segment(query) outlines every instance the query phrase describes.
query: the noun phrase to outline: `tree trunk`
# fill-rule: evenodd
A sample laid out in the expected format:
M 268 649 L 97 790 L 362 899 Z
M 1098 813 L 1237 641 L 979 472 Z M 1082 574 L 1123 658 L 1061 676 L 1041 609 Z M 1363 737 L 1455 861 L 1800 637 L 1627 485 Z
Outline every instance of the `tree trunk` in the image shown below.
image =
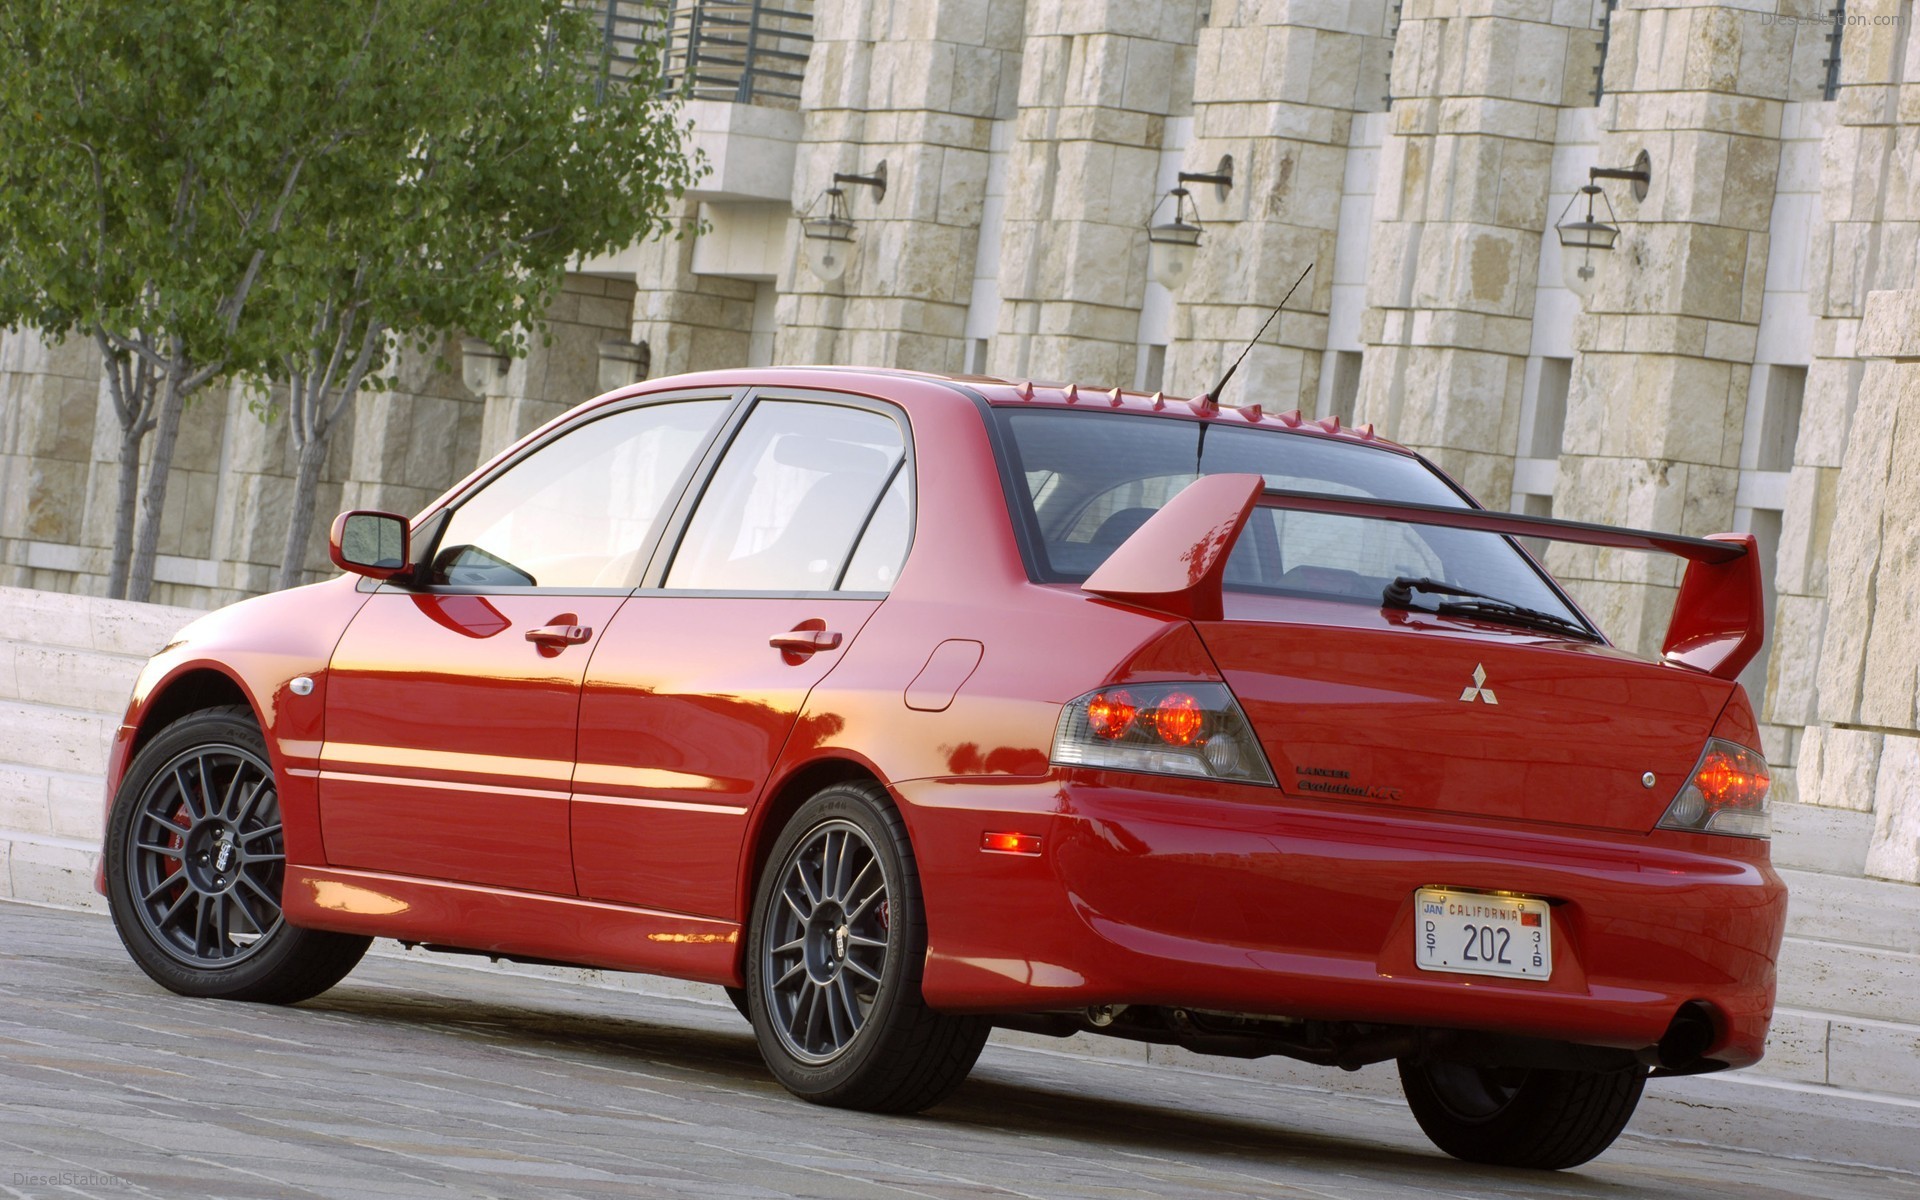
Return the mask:
M 298 450 L 298 462 L 286 539 L 276 588 L 285 589 L 299 585 L 305 568 L 308 542 L 312 527 L 319 479 L 327 456 L 329 439 L 320 437 L 307 438 Z
M 287 411 L 289 435 L 296 450 L 298 466 L 277 588 L 296 587 L 304 570 L 308 540 L 313 523 L 318 483 L 335 431 L 348 416 L 385 340 L 385 325 L 377 318 L 369 319 L 361 335 L 359 348 L 336 392 L 331 386 L 354 324 L 351 311 L 342 319 L 330 362 L 317 373 L 289 370 Z
M 159 535 L 172 459 L 177 441 L 185 400 L 180 385 L 185 366 L 176 358 L 167 366 L 157 407 L 153 450 L 148 469 L 146 486 L 142 494 L 139 530 L 130 566 L 126 599 L 145 602 L 151 594 Z
M 123 430 L 118 458 L 117 494 L 107 593 L 108 598 L 123 599 L 127 597 L 140 469 L 140 450 L 146 434 L 144 427 L 137 423 Z

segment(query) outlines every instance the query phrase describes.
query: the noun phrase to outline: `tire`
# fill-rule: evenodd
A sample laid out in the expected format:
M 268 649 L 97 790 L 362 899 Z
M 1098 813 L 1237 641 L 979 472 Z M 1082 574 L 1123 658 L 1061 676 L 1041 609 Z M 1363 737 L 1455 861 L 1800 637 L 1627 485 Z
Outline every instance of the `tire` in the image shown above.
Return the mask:
M 1565 1169 L 1587 1162 L 1608 1148 L 1626 1126 L 1640 1098 L 1647 1076 L 1644 1067 L 1610 1072 L 1516 1068 L 1486 1068 L 1457 1063 L 1402 1060 L 1398 1064 L 1404 1095 L 1419 1125 L 1437 1147 L 1458 1159 L 1483 1164 L 1551 1170 Z
M 920 987 L 927 944 L 925 919 L 911 846 L 901 817 L 878 784 L 844 784 L 826 788 L 805 803 L 779 835 L 757 892 L 749 936 L 746 989 L 751 1018 L 763 1056 L 780 1084 L 812 1103 L 872 1112 L 914 1113 L 940 1102 L 965 1080 L 992 1027 L 986 1018 L 940 1014 L 925 1006 Z
M 746 989 L 728 986 L 724 988 L 726 996 L 742 1017 L 751 1023 L 752 1015 Z
M 287 924 L 280 911 L 285 862 L 277 790 L 265 741 L 249 710 L 235 706 L 194 712 L 162 730 L 136 755 L 116 794 L 104 844 L 109 907 L 118 933 L 135 962 L 159 985 L 185 996 L 279 1003 L 293 1003 L 325 992 L 353 969 L 371 942 L 368 937 L 302 929 Z

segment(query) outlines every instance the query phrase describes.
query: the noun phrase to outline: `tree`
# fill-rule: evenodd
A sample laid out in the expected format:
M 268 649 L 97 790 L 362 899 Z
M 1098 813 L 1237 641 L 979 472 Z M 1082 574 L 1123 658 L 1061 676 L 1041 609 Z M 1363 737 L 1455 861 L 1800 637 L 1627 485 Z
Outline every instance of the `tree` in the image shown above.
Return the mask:
M 329 157 L 289 233 L 304 266 L 267 273 L 258 301 L 275 315 L 273 366 L 296 459 L 295 483 L 278 584 L 291 587 L 304 569 L 319 479 L 333 436 L 364 386 L 377 386 L 392 353 L 407 340 L 422 345 L 455 328 L 517 354 L 575 258 L 616 249 L 665 230 L 667 207 L 692 178 L 672 98 L 660 89 L 659 55 L 644 48 L 617 71 L 587 13 L 557 0 L 478 4 L 440 0 L 389 18 L 359 87 L 343 104 L 364 109 L 363 134 Z M 333 22 L 338 10 L 309 13 Z
M 11 0 L 0 8 L 0 48 L 12 65 L 0 79 L 0 258 L 5 260 L 0 323 L 35 326 L 46 337 L 80 332 L 96 342 L 122 436 L 109 594 L 144 600 L 150 585 L 173 448 L 186 401 L 217 375 L 263 367 L 267 351 L 245 319 L 251 296 L 310 165 L 352 134 L 327 120 L 313 67 L 264 80 L 239 68 L 261 54 L 280 62 L 272 13 L 218 0 L 134 6 L 109 0 Z M 139 484 L 142 443 L 153 434 L 144 490 Z
M 0 7 L 0 50 L 11 62 L 0 78 L 0 325 L 31 325 L 48 337 L 82 333 L 98 344 L 123 442 L 109 595 L 148 596 L 174 443 L 185 403 L 214 377 L 286 374 L 323 399 L 384 360 L 387 339 L 369 324 L 405 329 L 486 310 L 444 287 L 424 287 L 411 305 L 386 303 L 400 288 L 465 276 L 469 299 L 492 291 L 499 307 L 533 307 L 558 281 L 545 265 L 565 234 L 590 248 L 654 226 L 621 201 L 629 188 L 650 215 L 686 172 L 662 148 L 679 138 L 649 89 L 606 88 L 609 102 L 589 107 L 597 88 L 588 21 L 564 0 L 350 0 L 290 6 L 258 0 L 171 0 L 162 6 L 105 0 L 10 0 Z M 607 187 L 585 178 L 574 139 L 610 156 Z M 581 231 L 597 214 L 568 212 L 569 200 L 611 205 L 605 236 Z M 343 335 L 354 352 L 331 374 L 313 349 Z M 464 180 L 474 204 L 466 220 L 453 220 L 453 180 Z M 298 436 L 325 444 L 325 422 L 309 422 Z M 148 433 L 154 435 L 142 488 L 139 463 Z M 579 117 L 557 135 L 556 111 Z M 479 206 L 507 200 L 489 223 Z M 381 291 L 340 290 L 354 278 Z M 523 183 L 538 171 L 553 172 L 543 185 Z

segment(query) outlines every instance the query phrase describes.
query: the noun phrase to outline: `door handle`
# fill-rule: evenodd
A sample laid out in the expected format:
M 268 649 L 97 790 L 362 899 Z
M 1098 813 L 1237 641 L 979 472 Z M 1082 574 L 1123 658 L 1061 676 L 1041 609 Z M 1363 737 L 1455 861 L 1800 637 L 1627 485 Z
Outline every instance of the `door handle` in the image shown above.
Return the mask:
M 527 629 L 525 636 L 526 640 L 545 646 L 556 647 L 583 643 L 589 640 L 592 634 L 591 627 L 566 624 L 556 624 Z
M 769 640 L 769 645 L 787 652 L 805 654 L 837 648 L 841 643 L 842 638 L 840 632 L 825 630 L 796 630 L 773 635 Z

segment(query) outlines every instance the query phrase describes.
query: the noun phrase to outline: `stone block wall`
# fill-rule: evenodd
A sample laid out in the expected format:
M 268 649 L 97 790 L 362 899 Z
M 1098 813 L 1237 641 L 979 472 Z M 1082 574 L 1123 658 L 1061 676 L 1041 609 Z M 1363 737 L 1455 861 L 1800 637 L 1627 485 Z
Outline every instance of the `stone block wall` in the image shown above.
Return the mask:
M 1798 27 L 1742 5 L 1688 2 L 1623 8 L 1615 14 L 1607 65 L 1600 161 L 1604 167 L 1629 167 L 1643 151 L 1655 165 L 1644 199 L 1624 183 L 1602 182 L 1623 224 L 1620 242 L 1601 267 L 1585 317 L 1575 324 L 1577 352 L 1555 511 L 1568 517 L 1702 534 L 1732 527 L 1741 440 L 1764 287 L 1783 107 L 1789 91 Z M 1661 557 L 1558 546 L 1549 560 L 1618 641 L 1644 651 L 1658 648 L 1677 589 L 1680 563 Z M 1792 16 L 1812 16 L 1813 3 L 1784 5 Z
M 1000 311 L 988 370 L 1008 376 L 1128 384 L 1134 379 L 1147 265 L 1146 223 L 1161 196 L 1154 187 L 1169 120 L 1192 111 L 1198 12 L 1195 0 L 1089 0 L 1065 5 L 1035 2 L 1027 6 L 998 275 Z
M 504 374 L 492 377 L 486 388 L 478 441 L 478 460 L 484 462 L 526 434 L 569 409 L 600 394 L 598 342 L 611 339 L 627 340 L 633 324 L 635 286 L 628 281 L 569 273 L 538 329 L 530 335 L 526 356 L 510 361 Z M 466 468 L 448 478 L 447 485 L 466 475 Z
M 1376 192 L 1362 336 L 1367 348 L 1355 417 L 1427 453 L 1484 501 L 1498 507 L 1509 501 L 1543 230 L 1554 216 L 1546 206 L 1559 109 L 1589 103 L 1599 43 L 1590 5 L 1546 3 L 1485 6 L 1435 2 L 1404 5 L 1393 58 L 1393 110 Z
M 1167 363 L 1167 388 L 1185 395 L 1208 390 L 1240 354 L 1309 263 L 1315 271 L 1293 296 L 1268 337 L 1253 346 L 1236 376 L 1231 401 L 1258 402 L 1269 408 L 1312 411 L 1318 392 L 1332 295 L 1341 192 L 1355 114 L 1385 108 L 1387 86 L 1389 5 L 1384 0 L 1346 5 L 1266 5 L 1236 0 L 1215 5 L 1197 40 L 1193 91 L 1194 137 L 1184 156 L 1187 171 L 1208 173 L 1230 156 L 1235 184 L 1224 200 L 1207 184 L 1196 184 L 1194 202 L 1207 233 L 1193 276 L 1184 287 Z
M 333 439 L 319 489 L 306 554 L 305 582 L 331 573 L 325 540 L 332 515 L 346 507 L 373 507 L 411 515 L 522 433 L 600 392 L 597 342 L 631 336 L 634 286 L 626 280 L 569 275 L 524 358 L 515 361 L 483 400 L 464 390 L 457 336 L 428 353 L 403 349 L 386 391 L 366 391 Z M 78 337 L 50 344 L 29 330 L 0 331 L 0 582 L 96 595 L 105 590 L 117 493 L 119 431 L 93 342 Z M 183 416 L 160 529 L 153 598 L 166 604 L 213 607 L 272 589 L 278 576 L 296 470 L 295 455 L 274 395 L 218 380 L 190 399 Z
M 200 614 L 197 610 L 102 600 L 88 596 L 0 587 L 0 783 L 0 897 L 98 909 L 105 904 L 92 888 L 103 832 L 103 778 L 109 744 L 142 663 L 181 627 Z

